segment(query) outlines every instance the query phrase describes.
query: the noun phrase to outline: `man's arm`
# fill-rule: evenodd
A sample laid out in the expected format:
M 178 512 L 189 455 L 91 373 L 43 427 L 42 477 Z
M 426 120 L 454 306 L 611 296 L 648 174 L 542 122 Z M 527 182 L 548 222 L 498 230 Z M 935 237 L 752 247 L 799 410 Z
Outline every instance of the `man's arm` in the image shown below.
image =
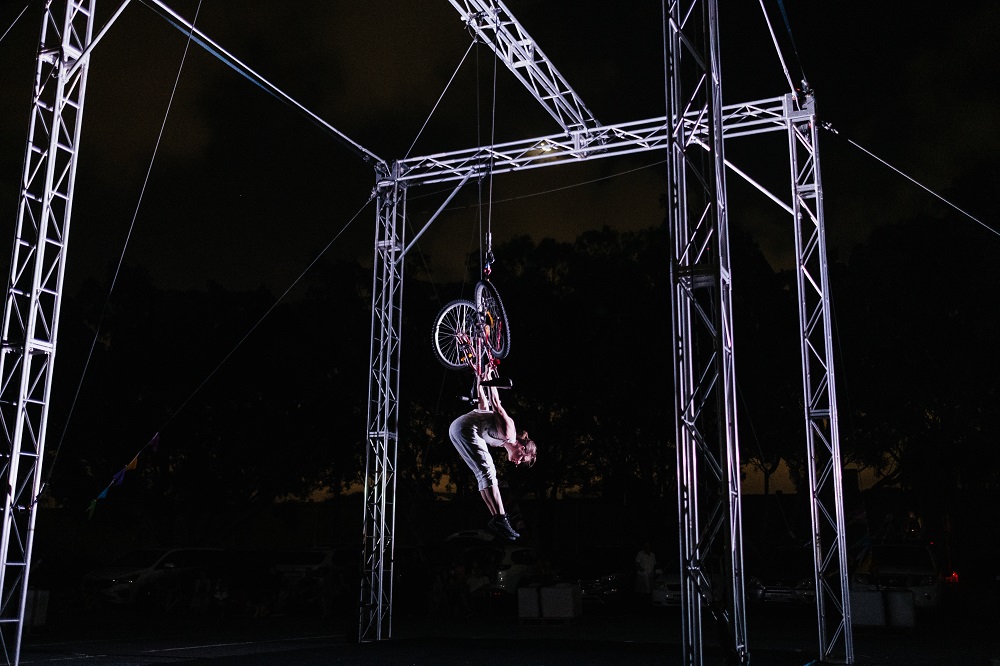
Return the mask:
M 509 442 L 517 440 L 517 428 L 514 424 L 514 421 L 503 407 L 500 401 L 500 392 L 495 386 L 485 387 L 476 378 L 476 386 L 479 392 L 480 404 L 489 405 L 484 409 L 490 409 L 493 413 L 493 419 L 496 423 L 497 433 Z M 490 367 L 486 372 L 485 380 L 493 379 L 496 375 L 494 368 Z
M 477 377 L 477 385 L 479 389 L 480 395 L 485 395 L 485 398 L 494 412 L 502 417 L 508 417 L 501 403 L 498 390 L 495 386 L 483 387 L 480 383 Z M 490 366 L 486 370 L 484 379 L 488 381 L 496 377 L 496 372 L 494 367 Z
M 498 388 L 494 387 L 489 387 L 488 392 L 488 398 L 493 409 L 501 418 L 510 418 L 501 403 Z
M 512 419 L 502 405 L 499 395 L 499 391 L 497 387 L 490 386 L 487 390 L 487 396 L 493 411 L 498 433 L 502 435 L 508 442 L 515 442 L 517 435 L 516 427 Z M 481 394 L 483 391 L 482 386 L 480 388 Z
M 481 385 L 479 376 L 477 375 L 475 382 L 478 403 L 477 404 L 477 410 L 485 411 L 490 409 L 489 398 L 487 395 L 487 389 Z

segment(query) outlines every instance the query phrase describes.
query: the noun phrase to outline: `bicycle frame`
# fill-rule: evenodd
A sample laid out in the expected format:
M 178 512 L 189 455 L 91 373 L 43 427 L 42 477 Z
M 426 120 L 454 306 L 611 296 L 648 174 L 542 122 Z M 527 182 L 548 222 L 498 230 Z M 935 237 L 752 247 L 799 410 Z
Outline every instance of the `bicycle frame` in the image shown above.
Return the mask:
M 477 283 L 475 290 L 475 302 L 461 299 L 450 302 L 441 310 L 435 320 L 432 333 L 432 346 L 439 361 L 449 369 L 462 370 L 469 368 L 480 382 L 490 380 L 500 362 L 510 350 L 510 332 L 505 310 L 495 287 L 485 280 Z

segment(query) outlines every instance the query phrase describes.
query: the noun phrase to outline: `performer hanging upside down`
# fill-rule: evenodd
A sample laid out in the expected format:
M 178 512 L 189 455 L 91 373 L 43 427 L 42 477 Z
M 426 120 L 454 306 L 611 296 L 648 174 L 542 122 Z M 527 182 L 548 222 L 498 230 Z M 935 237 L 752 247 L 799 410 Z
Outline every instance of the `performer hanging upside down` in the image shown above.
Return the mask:
M 450 439 L 466 463 L 476 476 L 480 493 L 491 515 L 488 525 L 497 534 L 511 541 L 516 540 L 520 535 L 511 526 L 505 512 L 497 480 L 496 468 L 489 447 L 503 447 L 506 451 L 508 460 L 516 465 L 522 464 L 533 465 L 536 458 L 536 445 L 524 430 L 518 433 L 513 420 L 501 404 L 498 389 L 494 386 L 484 386 L 477 377 L 476 383 L 477 405 L 475 409 L 455 419 L 450 425 L 449 432 Z M 487 373 L 487 380 L 493 376 L 491 368 Z

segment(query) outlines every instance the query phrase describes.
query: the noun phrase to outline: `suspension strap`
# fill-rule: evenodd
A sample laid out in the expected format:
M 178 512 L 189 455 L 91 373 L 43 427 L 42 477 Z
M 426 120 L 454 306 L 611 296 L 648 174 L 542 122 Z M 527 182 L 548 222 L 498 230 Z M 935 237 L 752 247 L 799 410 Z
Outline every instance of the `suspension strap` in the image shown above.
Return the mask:
M 488 280 L 492 271 L 492 264 L 495 260 L 492 249 L 492 235 L 491 231 L 487 231 L 486 236 L 486 248 L 483 272 L 484 277 Z

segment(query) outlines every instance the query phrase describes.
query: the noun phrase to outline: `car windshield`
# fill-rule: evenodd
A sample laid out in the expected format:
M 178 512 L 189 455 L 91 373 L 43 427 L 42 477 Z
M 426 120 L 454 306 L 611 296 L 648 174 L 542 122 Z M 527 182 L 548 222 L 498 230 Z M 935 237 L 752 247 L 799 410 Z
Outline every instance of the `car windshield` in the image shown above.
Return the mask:
M 534 550 L 530 549 L 517 549 L 510 552 L 511 563 L 520 564 L 531 565 L 536 563 L 538 558 Z
M 217 551 L 209 550 L 192 549 L 190 550 L 178 550 L 172 553 L 168 560 L 164 562 L 164 566 L 183 567 L 199 566 L 208 564 L 218 559 L 219 555 Z
M 795 548 L 776 548 L 768 554 L 760 566 L 761 570 L 766 574 L 776 575 L 806 575 L 812 572 L 814 566 L 811 551 L 807 549 Z
M 583 576 L 603 576 L 625 571 L 632 572 L 635 566 L 634 561 L 635 553 L 629 548 L 606 547 L 582 552 L 571 565 L 570 569 L 577 574 Z
M 361 555 L 360 550 L 353 548 L 343 548 L 334 550 L 331 557 L 334 564 L 346 567 L 358 567 Z
M 876 562 L 881 566 L 900 566 L 918 568 L 933 568 L 934 564 L 930 553 L 926 548 L 907 546 L 880 546 L 873 549 L 873 555 Z
M 276 554 L 276 564 L 280 566 L 315 566 L 323 563 L 326 555 L 321 551 L 288 551 Z
M 115 566 L 130 567 L 137 567 L 141 568 L 151 566 L 157 562 L 167 551 L 164 549 L 142 549 L 128 552 L 123 555 L 114 561 Z

